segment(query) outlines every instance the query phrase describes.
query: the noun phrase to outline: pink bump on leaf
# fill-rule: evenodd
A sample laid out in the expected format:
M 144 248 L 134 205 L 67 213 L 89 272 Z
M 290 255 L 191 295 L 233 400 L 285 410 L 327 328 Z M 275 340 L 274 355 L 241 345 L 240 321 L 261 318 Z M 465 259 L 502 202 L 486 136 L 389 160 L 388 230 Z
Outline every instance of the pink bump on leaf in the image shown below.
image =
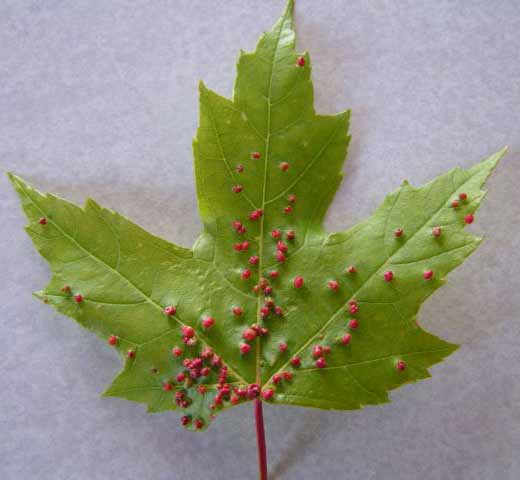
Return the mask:
M 207 391 L 207 387 L 204 385 L 199 385 L 197 388 L 198 393 L 204 395 Z
M 275 305 L 274 310 L 275 315 L 279 316 L 283 315 L 283 311 L 282 307 L 278 306 L 276 306 Z
M 186 376 L 184 372 L 180 372 L 176 377 L 176 381 L 180 383 L 184 382 L 186 378 Z
M 243 173 L 244 169 L 244 166 L 242 164 L 238 164 L 235 169 L 237 173 Z
M 112 346 L 114 346 L 118 344 L 118 337 L 114 335 L 110 335 L 108 338 L 108 344 Z
M 183 350 L 179 347 L 173 347 L 171 352 L 174 357 L 178 357 L 182 356 L 183 352 Z
M 285 214 L 289 214 L 292 213 L 292 206 L 289 205 L 284 208 L 284 212 Z
M 289 203 L 293 203 L 294 204 L 296 202 L 297 198 L 295 194 L 289 194 L 287 197 L 287 199 Z
M 253 399 L 259 396 L 260 394 L 260 387 L 256 384 L 249 384 L 247 388 L 247 392 L 246 394 L 247 398 L 252 399 Z
M 264 295 L 271 295 L 273 290 L 271 286 L 268 286 L 264 288 Z
M 61 289 L 62 292 L 65 293 L 70 293 L 71 291 L 71 287 L 68 285 L 64 285 Z
M 458 194 L 458 196 L 461 201 L 466 201 L 468 197 L 466 193 L 462 192 Z
M 474 216 L 471 214 L 469 214 L 464 217 L 464 221 L 466 224 L 470 224 L 473 223 L 474 219 Z
M 198 429 L 202 429 L 204 425 L 204 422 L 200 419 L 196 419 L 194 423 L 195 428 Z
M 239 306 L 236 306 L 232 307 L 232 312 L 234 316 L 241 316 L 243 313 L 243 309 Z
M 214 326 L 215 322 L 215 320 L 213 317 L 209 316 L 210 317 L 204 317 L 206 318 L 202 319 L 202 325 L 204 329 L 209 329 Z
M 315 358 L 321 357 L 323 354 L 323 347 L 319 345 L 315 345 L 312 350 L 312 356 Z
M 326 356 L 326 354 L 330 354 L 331 350 L 331 347 L 327 345 L 328 346 L 323 346 L 323 352 Z
M 171 305 L 169 306 L 164 307 L 163 311 L 165 315 L 170 316 L 171 316 L 175 315 L 177 310 L 175 306 Z
M 249 246 L 249 242 L 247 241 L 243 241 L 242 244 L 242 250 L 244 251 L 248 250 Z
M 248 280 L 251 276 L 251 271 L 248 269 L 244 269 L 241 273 L 241 279 L 244 280 Z
M 250 212 L 249 217 L 250 220 L 257 220 L 262 216 L 263 212 L 261 209 L 257 209 Z
M 352 337 L 350 333 L 347 333 L 342 337 L 341 342 L 344 345 L 348 345 L 350 342 Z
M 195 333 L 194 329 L 190 326 L 184 325 L 181 327 L 181 331 L 182 333 L 185 337 L 190 338 L 194 337 Z
M 274 374 L 272 377 L 272 382 L 277 385 L 278 384 L 282 381 L 282 375 L 280 374 Z
M 391 271 L 387 271 L 384 273 L 384 277 L 385 281 L 389 282 L 393 280 L 394 276 L 393 272 Z
M 242 192 L 243 188 L 243 186 L 238 184 L 236 186 L 235 184 L 232 188 L 233 193 L 238 193 Z
M 305 57 L 303 56 L 299 56 L 296 62 L 297 66 L 302 67 L 304 67 L 306 62 Z
M 134 359 L 136 354 L 135 351 L 136 350 L 130 349 L 127 352 L 127 358 L 130 359 Z
M 259 262 L 259 257 L 257 256 L 251 256 L 249 259 L 249 264 L 253 265 L 257 265 Z
M 236 243 L 233 245 L 233 249 L 238 252 L 242 251 L 243 249 L 243 247 L 242 242 L 238 242 L 240 243 Z
M 326 367 L 327 366 L 326 359 L 323 357 L 319 357 L 316 361 L 315 363 L 316 367 L 321 369 Z
M 351 314 L 355 314 L 359 311 L 359 307 L 357 303 L 356 302 L 349 304 L 349 311 Z
M 396 366 L 397 370 L 402 371 L 406 369 L 406 363 L 402 360 L 400 360 L 396 362 Z
M 303 287 L 304 283 L 304 278 L 301 276 L 296 276 L 294 279 L 293 284 L 295 288 L 299 289 Z
M 397 237 L 401 237 L 403 233 L 403 229 L 401 228 L 397 228 L 394 232 L 394 236 Z
M 214 355 L 213 349 L 209 347 L 205 347 L 202 351 L 201 353 L 201 357 L 204 359 L 209 359 L 213 357 Z
M 300 367 L 301 365 L 301 361 L 300 357 L 293 357 L 291 360 L 291 365 L 296 368 Z
M 38 221 L 39 224 L 42 225 L 46 225 L 47 223 L 47 219 L 45 217 L 41 217 Z
M 77 304 L 82 303 L 83 299 L 83 296 L 80 294 L 76 294 L 75 296 L 74 294 L 74 299 Z
M 279 276 L 279 272 L 275 270 L 273 270 L 269 272 L 269 276 L 273 279 L 277 278 Z
M 281 234 L 281 231 L 278 229 L 273 229 L 271 233 L 272 238 L 276 239 L 280 238 Z
M 282 353 L 284 353 L 287 349 L 288 347 L 287 343 L 283 342 L 280 342 L 278 346 L 279 351 Z
M 440 237 L 442 233 L 442 228 L 439 226 L 437 226 L 432 229 L 432 235 L 436 237 Z
M 208 367 L 204 367 L 200 370 L 201 376 L 206 377 L 211 373 L 211 369 Z
M 281 263 L 285 262 L 286 258 L 283 252 L 282 252 L 278 250 L 276 253 L 276 260 L 280 263 Z
M 186 426 L 190 424 L 191 422 L 191 416 L 186 416 L 186 415 L 181 417 L 181 424 L 184 426 Z
M 274 389 L 270 388 L 269 388 L 262 391 L 262 398 L 267 401 L 271 399 L 274 395 Z
M 240 353 L 243 355 L 247 354 L 250 352 L 251 348 L 252 347 L 248 344 L 246 343 L 242 343 L 239 345 Z
M 283 371 L 282 374 L 283 378 L 287 381 L 292 381 L 293 377 L 293 375 L 292 373 L 288 371 Z
M 286 239 L 290 241 L 295 239 L 295 232 L 292 230 L 290 230 L 286 232 Z
M 289 168 L 289 163 L 287 162 L 281 162 L 279 165 L 280 170 L 284 172 L 288 170 Z
M 453 207 L 454 209 L 459 207 L 459 201 L 457 200 L 452 200 L 451 205 L 452 209 Z
M 423 278 L 426 280 L 431 280 L 434 274 L 432 270 L 428 270 L 423 273 Z
M 255 151 L 251 153 L 251 158 L 254 159 L 259 159 L 261 158 L 261 154 L 260 153 Z
M 288 249 L 286 244 L 282 241 L 281 240 L 277 242 L 277 250 L 282 252 L 285 253 L 286 253 Z
M 252 328 L 247 328 L 243 331 L 242 336 L 243 338 L 248 341 L 252 341 L 256 338 L 257 334 L 257 332 Z
M 347 268 L 347 272 L 351 274 L 356 273 L 357 271 L 355 267 L 356 266 L 351 265 Z
M 262 318 L 266 318 L 269 314 L 269 308 L 265 306 L 263 307 L 261 307 L 260 311 Z
M 162 388 L 163 388 L 164 391 L 171 391 L 173 389 L 173 385 L 169 382 L 165 382 L 167 383 L 164 383 Z
M 328 287 L 330 290 L 337 291 L 339 288 L 339 282 L 336 280 L 329 280 L 328 283 Z
M 359 326 L 359 321 L 356 319 L 350 319 L 348 323 L 349 328 L 353 329 L 357 329 Z

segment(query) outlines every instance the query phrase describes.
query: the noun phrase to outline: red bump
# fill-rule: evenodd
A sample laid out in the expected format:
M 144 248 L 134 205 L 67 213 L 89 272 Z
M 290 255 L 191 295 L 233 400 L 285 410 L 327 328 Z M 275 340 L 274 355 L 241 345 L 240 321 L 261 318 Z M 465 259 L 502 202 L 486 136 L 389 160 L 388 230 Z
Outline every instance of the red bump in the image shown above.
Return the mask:
M 283 314 L 283 309 L 279 306 L 275 306 L 274 309 L 274 313 L 278 316 L 284 315 Z
M 274 229 L 271 233 L 272 238 L 276 239 L 280 238 L 281 234 L 281 231 L 278 229 Z
M 281 263 L 285 262 L 286 258 L 283 252 L 282 252 L 278 250 L 275 256 L 276 256 L 276 260 L 280 263 Z
M 181 424 L 184 426 L 186 426 L 190 424 L 191 422 L 191 416 L 182 416 L 181 419 Z
M 354 302 L 349 305 L 349 310 L 351 314 L 355 314 L 359 311 L 359 307 L 357 303 L 355 302 Z
M 252 152 L 251 154 L 251 158 L 254 159 L 259 159 L 261 158 L 261 154 L 258 152 Z
M 178 347 L 174 347 L 171 352 L 174 357 L 179 357 L 183 354 L 183 350 L 182 349 Z
M 279 272 L 275 270 L 269 272 L 269 276 L 273 279 L 278 277 L 279 276 Z
M 209 316 L 210 317 L 205 317 L 202 321 L 202 325 L 204 329 L 208 329 L 214 326 L 215 322 L 215 320 L 213 317 Z
M 237 405 L 240 401 L 240 397 L 239 397 L 236 395 L 232 395 L 230 398 L 230 403 L 233 405 Z
M 436 237 L 440 237 L 442 233 L 442 230 L 440 226 L 437 226 L 432 229 L 432 235 Z
M 110 335 L 108 338 L 108 344 L 114 346 L 118 344 L 118 337 L 114 335 Z
M 359 321 L 356 319 L 350 319 L 348 323 L 349 328 L 353 329 L 357 329 L 359 326 Z
M 299 56 L 296 62 L 297 66 L 302 67 L 304 67 L 306 62 L 305 57 L 303 56 Z
M 235 169 L 237 173 L 243 173 L 244 169 L 244 168 L 242 164 L 238 164 Z
M 292 210 L 292 206 L 289 205 L 284 208 L 284 212 L 285 214 L 289 214 L 291 213 L 293 209 Z
M 292 381 L 293 375 L 292 373 L 288 371 L 283 371 L 282 374 L 283 378 L 287 381 Z
M 323 357 L 319 357 L 316 361 L 315 363 L 316 367 L 321 369 L 326 367 L 327 366 L 326 359 Z
M 464 221 L 466 224 L 470 224 L 473 223 L 474 219 L 474 216 L 471 214 L 469 214 L 464 217 Z
M 468 197 L 466 193 L 462 192 L 458 194 L 458 196 L 461 201 L 466 201 Z
M 163 388 L 164 391 L 171 391 L 173 388 L 172 384 L 169 382 L 165 382 L 167 383 L 164 383 L 162 388 Z
M 271 399 L 274 395 L 274 389 L 270 388 L 263 390 L 261 394 L 263 399 L 267 401 Z
M 195 334 L 195 333 L 194 329 L 190 326 L 184 325 L 181 327 L 181 331 L 184 336 L 188 338 L 192 338 Z
M 428 270 L 423 273 L 423 278 L 426 280 L 431 280 L 434 274 L 432 270 Z
M 288 170 L 289 168 L 289 163 L 287 162 L 281 162 L 279 165 L 280 170 L 284 172 Z
M 68 285 L 64 285 L 61 289 L 62 292 L 66 293 L 70 293 L 71 291 L 71 287 Z
M 451 205 L 452 208 L 458 208 L 459 204 L 458 200 L 452 200 Z
M 350 343 L 351 339 L 351 334 L 348 333 L 342 336 L 341 343 L 344 345 L 348 345 Z
M 185 373 L 181 372 L 176 377 L 176 381 L 180 383 L 185 382 L 183 381 L 187 378 L 186 377 Z
M 243 355 L 247 354 L 250 352 L 251 348 L 252 347 L 248 344 L 246 343 L 242 343 L 239 345 L 240 353 Z
M 288 346 L 287 343 L 283 342 L 280 342 L 278 346 L 279 351 L 283 353 L 287 350 Z
M 389 282 L 393 280 L 394 276 L 393 272 L 391 271 L 387 271 L 384 273 L 384 277 L 385 281 Z
M 198 393 L 204 395 L 207 391 L 207 387 L 204 385 L 199 385 L 197 389 Z
M 406 369 L 406 363 L 402 360 L 400 360 L 396 362 L 396 366 L 397 370 L 402 371 Z
M 257 265 L 259 262 L 259 257 L 257 256 L 251 256 L 249 259 L 249 263 L 252 265 Z
M 200 419 L 196 419 L 194 423 L 196 429 L 202 429 L 204 425 L 204 422 Z
M 73 296 L 75 297 L 74 298 L 75 302 L 79 304 L 80 303 L 83 301 L 83 296 L 81 294 L 77 294 Z
M 136 358 L 135 357 L 135 350 L 131 349 L 127 351 L 127 358 L 130 359 Z
M 397 228 L 394 232 L 394 236 L 397 237 L 401 237 L 403 233 L 403 229 L 401 228 Z
M 339 282 L 335 280 L 329 280 L 328 283 L 328 287 L 330 290 L 337 291 L 339 288 Z
M 233 193 L 238 193 L 242 192 L 243 188 L 243 186 L 238 184 L 236 186 L 235 184 L 232 188 Z
M 292 230 L 290 230 L 286 232 L 286 236 L 287 240 L 294 240 L 295 236 L 295 232 Z
M 312 350 L 312 356 L 315 358 L 321 357 L 323 354 L 323 350 L 322 346 L 318 345 L 315 345 Z
M 41 217 L 38 221 L 39 224 L 42 225 L 46 225 L 47 223 L 47 219 L 45 217 Z
M 303 287 L 304 283 L 304 279 L 302 276 L 298 276 L 294 278 L 293 284 L 295 288 L 299 289 Z
M 295 194 L 289 194 L 287 197 L 287 199 L 289 203 L 293 203 L 294 204 L 296 202 L 297 198 Z
M 300 357 L 293 357 L 290 362 L 292 366 L 297 368 L 301 366 L 301 361 Z
M 232 307 L 232 312 L 234 316 L 241 316 L 243 313 L 243 309 L 239 306 L 236 306 Z
M 257 334 L 257 332 L 252 328 L 247 328 L 243 331 L 242 336 L 243 338 L 248 341 L 252 341 L 256 338 Z
M 356 273 L 357 271 L 355 267 L 356 266 L 351 265 L 347 268 L 347 272 L 351 274 Z
M 282 241 L 281 240 L 277 242 L 277 247 L 278 251 L 281 251 L 282 253 L 286 253 L 288 249 L 286 244 Z
M 175 306 L 171 305 L 172 306 L 168 306 L 164 307 L 163 311 L 165 315 L 170 316 L 171 316 L 175 315 L 177 310 Z
M 251 271 L 248 269 L 244 269 L 241 273 L 241 278 L 242 280 L 246 280 L 250 278 L 251 276 Z

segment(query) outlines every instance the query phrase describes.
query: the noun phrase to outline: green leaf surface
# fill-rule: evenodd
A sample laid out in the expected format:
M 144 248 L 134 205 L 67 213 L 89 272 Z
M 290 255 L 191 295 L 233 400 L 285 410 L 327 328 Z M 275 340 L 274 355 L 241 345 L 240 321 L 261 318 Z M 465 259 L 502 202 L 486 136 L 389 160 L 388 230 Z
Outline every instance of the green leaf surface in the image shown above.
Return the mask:
M 295 52 L 292 0 L 281 18 L 260 40 L 254 53 L 240 53 L 232 101 L 200 84 L 200 124 L 193 144 L 199 211 L 204 227 L 192 250 L 183 248 L 151 235 L 127 219 L 88 200 L 83 209 L 52 195 L 41 194 L 15 175 L 9 175 L 30 221 L 26 228 L 40 254 L 49 262 L 53 275 L 47 287 L 35 295 L 112 344 L 124 361 L 124 367 L 104 394 L 144 403 L 152 413 L 181 407 L 188 428 L 204 429 L 221 410 L 254 398 L 256 384 L 270 402 L 333 409 L 351 409 L 387 402 L 389 391 L 406 383 L 429 377 L 428 369 L 458 348 L 420 328 L 416 319 L 421 303 L 445 282 L 445 276 L 477 248 L 481 239 L 464 231 L 485 194 L 481 189 L 505 149 L 469 169 L 455 169 L 417 189 L 406 182 L 386 198 L 371 217 L 346 231 L 328 234 L 321 224 L 340 182 L 348 145 L 349 112 L 328 116 L 315 114 L 309 55 Z M 245 329 L 259 332 L 254 339 L 243 339 Z M 184 335 L 186 326 L 194 329 L 193 337 Z M 294 287 L 297 277 L 304 279 L 301 288 Z M 168 306 L 175 306 L 175 314 L 164 313 Z M 209 316 L 215 323 L 206 329 Z

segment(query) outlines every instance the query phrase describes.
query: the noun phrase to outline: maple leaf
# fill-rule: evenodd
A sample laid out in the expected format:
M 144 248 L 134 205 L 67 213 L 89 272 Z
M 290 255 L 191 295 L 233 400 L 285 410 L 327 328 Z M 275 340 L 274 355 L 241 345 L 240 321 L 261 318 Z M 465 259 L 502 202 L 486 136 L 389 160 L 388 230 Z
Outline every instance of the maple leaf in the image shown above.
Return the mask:
M 424 300 L 444 283 L 446 275 L 476 249 L 482 239 L 465 232 L 485 193 L 480 189 L 505 150 L 468 169 L 457 168 L 417 189 L 405 182 L 366 221 L 339 233 L 326 233 L 321 224 L 340 183 L 349 140 L 349 112 L 328 116 L 315 114 L 309 55 L 295 53 L 292 0 L 271 31 L 264 34 L 253 53 L 240 53 L 232 101 L 200 85 L 200 124 L 193 144 L 198 201 L 203 230 L 192 249 L 182 248 L 152 235 L 125 218 L 88 200 L 83 208 L 33 189 L 17 176 L 10 175 L 30 222 L 26 229 L 42 256 L 50 263 L 53 274 L 49 284 L 35 295 L 109 342 L 124 358 L 124 367 L 104 394 L 147 404 L 150 413 L 180 408 L 184 412 L 183 423 L 189 428 L 204 429 L 219 411 L 261 396 L 269 402 L 332 409 L 351 409 L 388 402 L 388 392 L 403 384 L 429 377 L 428 369 L 458 348 L 425 331 L 416 322 L 417 313 Z

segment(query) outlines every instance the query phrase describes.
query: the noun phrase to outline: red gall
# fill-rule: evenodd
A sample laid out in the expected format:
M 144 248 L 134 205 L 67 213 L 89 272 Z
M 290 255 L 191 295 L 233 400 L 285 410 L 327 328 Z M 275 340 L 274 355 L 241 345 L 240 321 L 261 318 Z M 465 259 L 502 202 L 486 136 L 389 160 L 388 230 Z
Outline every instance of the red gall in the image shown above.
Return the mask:
M 423 273 L 423 277 L 425 280 L 429 280 L 433 278 L 434 272 L 432 270 L 428 270 Z
M 403 233 L 403 229 L 401 228 L 397 228 L 394 232 L 394 236 L 397 237 L 401 237 Z
M 238 184 L 236 186 L 235 184 L 232 188 L 233 193 L 238 193 L 242 192 L 243 188 L 243 186 Z
M 173 347 L 171 352 L 174 357 L 178 357 L 182 356 L 183 352 L 183 350 L 179 347 Z
M 291 360 L 291 365 L 296 368 L 301 366 L 301 361 L 300 357 L 293 357 Z
M 289 168 L 289 163 L 287 162 L 281 162 L 279 165 L 280 170 L 284 172 L 288 170 Z
M 319 357 L 316 361 L 315 363 L 316 367 L 321 369 L 326 367 L 327 366 L 326 359 L 323 357 Z
M 437 226 L 432 229 L 432 235 L 435 237 L 440 237 L 442 233 L 442 228 L 439 226 Z
M 275 315 L 279 316 L 283 315 L 283 311 L 282 307 L 278 306 L 276 306 L 275 305 L 274 310 Z
M 356 319 L 350 319 L 348 323 L 349 328 L 353 329 L 357 329 L 359 326 L 359 321 Z
M 295 232 L 292 230 L 290 230 L 286 232 L 286 239 L 290 241 L 295 239 Z
M 287 381 L 292 381 L 293 375 L 292 373 L 288 371 L 283 371 L 282 374 L 283 378 Z
M 293 284 L 295 288 L 299 289 L 303 287 L 304 283 L 304 278 L 301 276 L 296 276 L 293 281 Z
M 458 196 L 461 201 L 466 201 L 468 197 L 466 193 L 462 192 L 458 194 Z
M 47 223 L 47 219 L 45 217 L 41 217 L 38 221 L 39 224 L 42 225 L 46 225 Z
M 337 291 L 339 288 L 339 282 L 335 280 L 329 280 L 328 283 L 328 287 L 330 290 Z
M 464 221 L 466 224 L 470 224 L 473 223 L 474 219 L 474 216 L 471 214 L 469 214 L 464 217 Z
M 243 331 L 242 336 L 246 341 L 252 341 L 256 338 L 257 334 L 257 332 L 252 328 L 247 328 Z
M 278 277 L 279 276 L 279 272 L 275 270 L 269 272 L 269 276 L 273 279 Z
M 214 326 L 215 322 L 215 320 L 213 317 L 209 316 L 210 317 L 205 317 L 202 321 L 202 325 L 204 329 L 208 329 Z
M 344 345 L 348 345 L 350 343 L 351 339 L 351 334 L 347 333 L 342 337 L 341 342 Z
M 292 209 L 293 210 L 291 206 L 289 205 L 284 208 L 284 212 L 285 214 L 289 214 L 292 213 Z
M 244 280 L 248 280 L 251 276 L 251 271 L 248 269 L 244 269 L 241 273 L 241 279 Z
M 204 395 L 207 391 L 207 387 L 204 385 L 199 385 L 197 388 L 198 393 Z
M 242 164 L 238 164 L 235 169 L 237 173 L 243 173 L 244 169 L 244 168 Z
M 77 294 L 73 296 L 75 297 L 74 298 L 75 302 L 79 304 L 80 303 L 83 301 L 83 296 L 81 294 Z
M 272 381 L 275 385 L 279 384 L 282 380 L 282 375 L 277 373 L 272 376 Z
M 134 359 L 136 354 L 135 351 L 136 350 L 130 349 L 127 352 L 127 358 L 130 359 Z
M 294 204 L 296 202 L 297 198 L 295 194 L 289 194 L 287 197 L 287 201 Z
M 257 265 L 259 262 L 259 257 L 257 256 L 251 256 L 249 259 L 249 264 L 253 265 Z
M 458 208 L 459 206 L 459 201 L 457 200 L 452 200 L 451 203 L 451 207 L 454 208 Z
M 280 238 L 281 234 L 281 231 L 278 229 L 273 229 L 271 233 L 272 238 L 276 239 Z
M 406 363 L 402 360 L 400 360 L 396 362 L 396 366 L 397 370 L 402 371 L 406 369 Z
M 286 258 L 283 252 L 282 252 L 278 250 L 276 254 L 276 260 L 280 263 L 281 263 L 285 262 Z
M 175 315 L 177 310 L 175 306 L 171 305 L 172 306 L 168 306 L 164 307 L 163 311 L 165 315 L 170 316 L 171 316 Z
M 173 385 L 169 382 L 165 382 L 167 383 L 164 383 L 162 388 L 163 388 L 164 391 L 171 391 L 173 389 Z
M 274 395 L 274 389 L 270 388 L 269 388 L 262 391 L 262 398 L 267 401 L 271 399 Z
M 288 347 L 287 343 L 283 342 L 280 342 L 278 346 L 279 351 L 282 353 L 286 352 L 286 351 Z
M 299 56 L 296 62 L 297 66 L 302 67 L 304 67 L 306 63 L 305 57 L 303 56 Z
M 394 277 L 394 275 L 392 271 L 386 271 L 384 274 L 384 280 L 388 282 L 392 281 Z
M 351 274 L 356 273 L 357 270 L 356 270 L 355 266 L 352 265 L 347 268 L 347 272 Z
M 114 346 L 118 344 L 118 337 L 114 335 L 110 335 L 108 338 L 108 344 L 112 346 Z
M 255 151 L 251 153 L 251 158 L 254 159 L 259 159 L 261 158 L 261 154 L 260 153 Z
M 242 308 L 238 306 L 234 306 L 233 308 L 232 306 L 232 312 L 234 316 L 241 316 L 243 314 L 243 310 Z

